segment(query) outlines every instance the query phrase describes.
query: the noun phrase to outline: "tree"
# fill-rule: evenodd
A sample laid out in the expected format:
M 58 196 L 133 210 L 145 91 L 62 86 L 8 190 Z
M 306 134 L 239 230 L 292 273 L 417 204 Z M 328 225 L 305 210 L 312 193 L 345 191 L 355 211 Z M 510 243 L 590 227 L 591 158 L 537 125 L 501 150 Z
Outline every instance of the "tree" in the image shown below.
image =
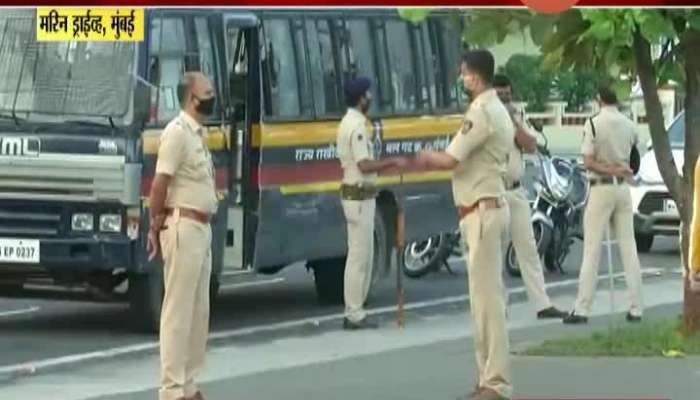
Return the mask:
M 462 38 L 470 44 L 486 46 L 502 42 L 509 34 L 529 30 L 534 43 L 539 46 L 544 56 L 543 66 L 560 71 L 592 69 L 616 78 L 623 76 L 638 76 L 642 89 L 652 143 L 662 177 L 678 207 L 681 219 L 681 255 L 686 277 L 689 276 L 689 231 L 692 215 L 695 164 L 700 152 L 700 50 L 700 9 L 573 9 L 557 15 L 535 14 L 525 10 L 469 10 L 463 14 L 465 30 Z M 685 91 L 685 118 L 686 126 L 684 155 L 685 163 L 679 173 L 672 154 L 669 140 L 665 127 L 658 91 L 659 85 L 671 80 L 678 82 Z M 700 332 L 700 294 L 689 291 L 689 280 L 684 278 L 684 325 L 686 333 Z M 629 94 L 631 80 L 616 79 L 615 84 L 619 93 Z
M 567 111 L 572 112 L 581 112 L 586 104 L 590 101 L 595 98 L 599 79 L 598 74 L 592 71 L 562 71 L 555 75 L 554 85 L 555 89 L 563 101 L 567 102 Z
M 522 54 L 515 54 L 509 58 L 503 71 L 511 80 L 515 94 L 517 100 L 527 102 L 527 111 L 534 112 L 542 112 L 546 110 L 546 103 L 550 99 L 553 80 L 553 75 L 549 72 L 540 68 L 542 61 L 542 57 Z

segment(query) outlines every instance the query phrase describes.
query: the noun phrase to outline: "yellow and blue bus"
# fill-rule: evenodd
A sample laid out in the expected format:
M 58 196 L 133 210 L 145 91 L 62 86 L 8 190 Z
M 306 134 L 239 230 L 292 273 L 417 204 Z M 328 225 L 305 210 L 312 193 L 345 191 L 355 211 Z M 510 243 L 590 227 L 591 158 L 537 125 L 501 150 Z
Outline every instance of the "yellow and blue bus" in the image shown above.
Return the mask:
M 272 274 L 301 261 L 314 271 L 317 293 L 321 302 L 342 302 L 343 269 L 346 250 L 346 233 L 339 195 L 341 172 L 335 149 L 336 128 L 346 109 L 342 88 L 345 80 L 360 74 L 372 78 L 375 97 L 370 114 L 378 156 L 410 155 L 427 148 L 444 149 L 460 123 L 464 105 L 455 84 L 462 45 L 460 20 L 437 12 L 421 24 L 407 23 L 393 10 L 364 9 L 336 10 L 147 9 L 144 42 L 37 42 L 35 10 L 4 10 L 0 23 L 0 246 L 12 255 L 0 253 L 0 288 L 16 287 L 34 279 L 50 279 L 57 285 L 84 284 L 107 294 L 126 280 L 134 323 L 141 328 L 157 329 L 163 290 L 161 264 L 148 262 L 144 246 L 148 220 L 148 196 L 157 158 L 159 136 L 166 123 L 180 112 L 175 88 L 184 71 L 201 70 L 213 79 L 217 92 L 216 112 L 206 124 L 208 145 L 214 157 L 220 206 L 214 221 L 212 293 L 216 293 L 223 273 L 232 267 L 238 272 Z M 398 195 L 404 199 L 407 239 L 414 240 L 455 229 L 456 221 L 448 172 L 414 169 L 405 173 L 401 187 L 398 174 L 380 175 L 375 238 L 375 275 L 386 274 L 391 263 Z M 227 259 L 230 254 L 240 254 L 240 260 Z M 243 248 L 231 252 L 235 242 Z

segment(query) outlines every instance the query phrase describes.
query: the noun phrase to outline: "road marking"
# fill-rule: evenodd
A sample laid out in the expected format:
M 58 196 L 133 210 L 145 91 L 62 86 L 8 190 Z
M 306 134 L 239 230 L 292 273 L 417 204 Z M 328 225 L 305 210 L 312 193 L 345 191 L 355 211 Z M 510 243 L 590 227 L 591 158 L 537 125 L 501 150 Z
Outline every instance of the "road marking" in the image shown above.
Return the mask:
M 40 307 L 34 306 L 32 306 L 24 309 L 14 310 L 10 311 L 0 312 L 0 317 L 7 317 L 31 313 L 36 312 L 40 310 Z
M 36 374 L 37 371 L 89 361 L 102 360 L 143 352 L 156 350 L 160 347 L 157 341 L 147 342 L 91 352 L 76 354 L 0 367 L 0 375 L 8 375 L 12 378 Z M 338 320 L 344 318 L 344 313 L 333 314 L 306 318 L 283 322 L 237 329 L 221 331 L 210 334 L 209 340 L 221 340 L 273 331 L 300 327 L 306 325 L 320 325 L 320 323 Z M 469 295 L 461 295 L 405 304 L 405 310 L 412 310 L 431 307 L 453 303 L 465 302 L 469 299 Z M 366 310 L 368 315 L 376 315 L 396 311 L 396 305 Z M 578 278 L 550 283 L 545 285 L 547 289 L 556 288 L 578 283 Z M 508 296 L 526 291 L 524 287 L 507 289 Z M 659 268 L 643 268 L 642 273 L 654 273 L 660 270 Z M 608 275 L 599 275 L 599 280 L 607 279 Z M 621 272 L 613 275 L 613 277 L 625 275 Z
M 259 286 L 268 285 L 285 282 L 285 278 L 279 276 L 279 278 L 257 281 L 237 283 L 233 283 L 219 286 L 221 290 L 224 290 L 237 288 L 252 287 Z

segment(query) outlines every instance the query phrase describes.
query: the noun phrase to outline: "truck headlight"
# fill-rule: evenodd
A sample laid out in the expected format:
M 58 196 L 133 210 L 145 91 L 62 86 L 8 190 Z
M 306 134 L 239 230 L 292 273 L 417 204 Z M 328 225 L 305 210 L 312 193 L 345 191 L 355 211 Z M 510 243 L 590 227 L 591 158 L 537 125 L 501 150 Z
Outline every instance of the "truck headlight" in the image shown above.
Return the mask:
M 100 231 L 105 232 L 109 232 L 116 233 L 121 232 L 122 228 L 122 219 L 121 215 L 115 214 L 104 214 L 100 216 Z
M 92 214 L 84 213 L 77 213 L 73 214 L 71 224 L 72 230 L 77 231 L 92 231 L 94 228 L 94 218 Z

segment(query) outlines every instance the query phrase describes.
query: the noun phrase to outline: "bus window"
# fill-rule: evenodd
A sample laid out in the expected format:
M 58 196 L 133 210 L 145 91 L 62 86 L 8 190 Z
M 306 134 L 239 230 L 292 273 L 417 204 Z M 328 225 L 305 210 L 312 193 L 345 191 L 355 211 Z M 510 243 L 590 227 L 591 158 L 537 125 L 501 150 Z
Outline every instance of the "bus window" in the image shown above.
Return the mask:
M 412 40 L 414 52 L 416 68 L 416 76 L 418 87 L 417 100 L 419 109 L 430 109 L 435 107 L 435 79 L 433 64 L 433 54 L 426 24 L 422 24 L 418 26 L 411 26 Z
M 310 71 L 308 67 L 308 59 L 307 44 L 305 38 L 305 30 L 303 20 L 292 20 L 292 27 L 295 50 L 295 59 L 299 71 L 298 78 L 300 82 L 300 107 L 303 115 L 309 115 L 313 112 L 314 100 L 311 86 L 311 78 Z
M 203 71 L 212 81 L 215 88 L 219 88 L 219 80 L 215 66 L 213 46 L 207 20 L 203 18 L 192 19 L 188 17 L 166 17 L 153 20 L 151 25 L 150 62 L 150 81 L 160 89 L 153 94 L 153 109 L 151 119 L 152 123 L 166 123 L 177 115 L 180 111 L 180 105 L 177 96 L 177 86 L 185 71 Z M 221 115 L 218 103 L 211 118 L 218 119 Z
M 235 117 L 236 121 L 243 121 L 245 116 L 243 107 L 245 104 L 247 96 L 247 51 L 246 38 L 243 30 L 236 27 L 226 27 L 226 45 L 227 71 L 229 90 L 231 103 L 235 110 L 241 111 Z
M 442 53 L 439 59 L 442 66 L 441 74 L 443 75 L 442 80 L 445 87 L 445 94 L 442 98 L 443 103 L 439 107 L 447 109 L 455 109 L 464 104 L 464 98 L 462 84 L 459 78 L 459 67 L 462 52 L 461 33 L 461 28 L 454 19 L 440 18 L 435 21 L 436 30 L 438 30 L 437 41 Z
M 217 75 L 214 60 L 214 51 L 209 29 L 209 25 L 207 19 L 203 17 L 198 17 L 194 19 L 196 31 L 198 52 L 199 58 L 198 60 L 200 69 L 204 74 L 213 79 Z
M 420 109 L 418 86 L 416 79 L 417 73 L 414 62 L 414 49 L 412 49 L 409 34 L 408 24 L 400 20 L 390 20 L 386 22 L 386 41 L 383 45 L 388 45 L 387 51 L 389 60 L 390 82 L 393 93 L 392 97 L 393 103 L 393 111 L 399 113 L 414 112 Z
M 374 49 L 376 57 L 378 71 L 377 98 L 376 102 L 382 112 L 391 113 L 393 110 L 394 100 L 394 91 L 392 85 L 391 74 L 388 59 L 388 50 L 386 34 L 386 27 L 382 19 L 374 19 L 372 22 L 372 36 L 374 39 Z
M 150 46 L 152 81 L 160 90 L 153 92 L 155 112 L 152 116 L 153 122 L 165 122 L 173 118 L 178 114 L 180 109 L 177 97 L 177 85 L 184 71 L 184 59 L 186 52 L 184 18 L 162 18 L 153 20 L 151 26 L 151 42 Z
M 309 51 L 310 69 L 314 75 L 320 79 L 313 79 L 313 89 L 315 101 L 316 111 L 318 115 L 333 115 L 341 113 L 344 108 L 344 102 L 339 89 L 341 84 L 341 80 L 338 71 L 332 37 L 331 26 L 327 20 L 308 20 L 306 24 Z
M 299 77 L 295 60 L 295 49 L 289 19 L 271 19 L 264 22 L 265 36 L 265 60 L 267 71 L 265 78 L 266 91 L 269 95 L 269 107 L 266 111 L 268 115 L 279 117 L 296 117 L 301 116 L 299 82 Z
M 366 76 L 372 79 L 375 84 L 375 97 L 377 93 L 377 89 L 376 85 L 378 81 L 371 39 L 371 34 L 369 21 L 365 19 L 348 19 L 346 23 L 350 38 L 350 47 L 349 51 L 353 54 L 357 74 Z M 372 102 L 370 112 L 376 112 L 378 109 L 379 102 Z

